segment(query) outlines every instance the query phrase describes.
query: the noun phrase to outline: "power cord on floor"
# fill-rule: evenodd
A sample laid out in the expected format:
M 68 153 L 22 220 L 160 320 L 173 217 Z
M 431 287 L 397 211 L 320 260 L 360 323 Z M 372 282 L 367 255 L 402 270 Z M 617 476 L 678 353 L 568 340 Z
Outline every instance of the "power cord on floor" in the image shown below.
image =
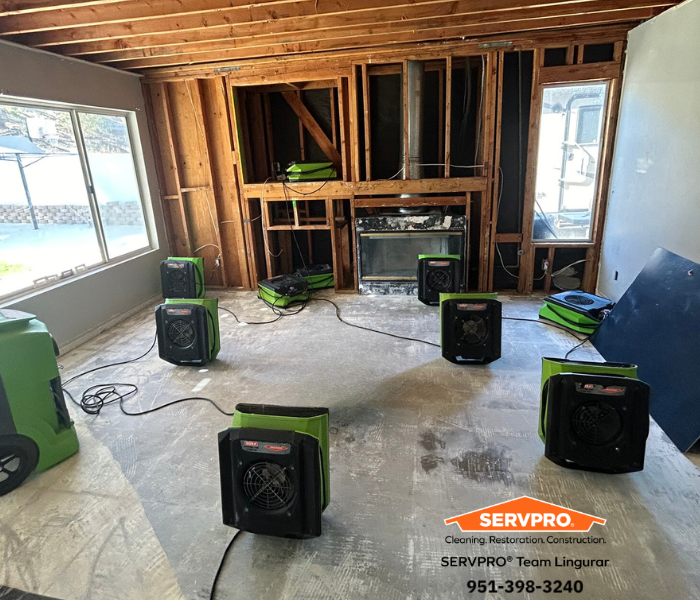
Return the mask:
M 156 345 L 157 339 L 157 332 L 148 350 L 136 358 L 117 362 L 93 368 L 73 376 L 63 383 L 64 386 L 69 384 L 77 379 L 94 372 L 104 369 L 112 367 L 124 365 L 136 362 L 142 359 L 150 353 Z
M 129 412 L 124 407 L 124 402 L 137 394 L 139 390 L 137 385 L 130 383 L 104 383 L 91 386 L 84 390 L 79 402 L 66 387 L 77 379 L 102 369 L 134 363 L 146 357 L 155 347 L 157 340 L 157 333 L 152 343 L 146 352 L 133 359 L 111 363 L 90 369 L 74 376 L 65 381 L 62 386 L 64 392 L 75 405 L 79 407 L 86 413 L 92 415 L 98 415 L 104 407 L 111 404 L 118 403 L 122 413 L 128 416 L 140 416 L 152 413 L 167 407 L 187 401 L 205 401 L 211 404 L 225 416 L 233 416 L 233 413 L 229 413 L 220 408 L 213 400 L 203 397 L 190 397 L 178 399 L 153 408 L 138 412 Z
M 570 349 L 565 355 L 565 359 L 569 359 L 567 358 L 574 352 L 585 345 L 590 339 L 591 336 L 588 336 L 584 339 L 578 344 Z
M 244 530 L 238 530 L 234 535 L 229 543 L 226 548 L 221 560 L 218 568 L 212 585 L 210 594 L 209 599 L 214 600 L 216 592 L 216 587 L 228 554 L 237 539 Z
M 380 334 L 399 339 L 417 342 L 436 347 L 441 347 L 440 345 L 435 343 L 424 340 L 395 334 L 374 329 L 346 321 L 342 318 L 340 307 L 334 302 L 325 298 L 314 298 L 311 300 L 327 302 L 334 306 L 336 316 L 340 322 L 348 326 Z

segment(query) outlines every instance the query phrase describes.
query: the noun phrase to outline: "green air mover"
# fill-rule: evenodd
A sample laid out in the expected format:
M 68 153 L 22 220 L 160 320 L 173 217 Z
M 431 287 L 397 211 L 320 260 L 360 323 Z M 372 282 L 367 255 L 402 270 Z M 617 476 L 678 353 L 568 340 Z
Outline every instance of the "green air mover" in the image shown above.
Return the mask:
M 501 358 L 501 304 L 496 293 L 461 293 L 459 294 L 440 294 L 440 342 L 444 358 L 456 364 L 485 364 Z
M 332 267 L 327 264 L 312 264 L 297 270 L 294 275 L 301 276 L 307 283 L 309 291 L 320 289 L 329 288 L 334 286 L 334 275 Z
M 307 538 L 319 536 L 322 532 L 321 515 L 330 502 L 329 437 L 329 412 L 327 408 L 289 407 L 270 405 L 238 404 L 235 409 L 232 427 L 219 434 L 219 450 L 223 521 L 227 525 L 253 533 L 292 538 Z
M 545 445 L 545 457 L 563 467 L 611 473 L 625 473 L 643 469 L 646 442 L 649 426 L 649 385 L 637 379 L 636 365 L 613 363 L 599 363 L 551 358 L 543 358 L 539 423 L 539 434 Z
M 170 299 L 156 308 L 156 322 L 159 354 L 160 358 L 175 365 L 184 365 L 201 366 L 215 359 L 220 349 L 220 340 L 218 310 L 218 299 Z
M 30 314 L 3 308 L 0 312 L 0 497 L 18 487 L 34 470 L 43 471 L 76 453 L 78 449 L 78 438 L 66 406 L 56 359 L 58 350 L 46 326 Z
M 162 294 L 164 298 L 203 298 L 205 294 L 204 264 L 202 258 L 178 257 L 171 257 L 161 262 L 160 269 Z
M 283 308 L 293 304 L 305 302 L 309 299 L 308 284 L 304 278 L 295 274 L 293 275 L 282 275 L 258 282 L 258 297 L 272 307 Z
M 310 181 L 324 181 L 336 178 L 337 174 L 331 162 L 314 163 L 310 162 L 292 162 L 286 171 L 289 182 Z
M 588 335 L 592 334 L 610 310 L 615 306 L 614 302 L 598 296 L 578 291 L 569 291 L 546 297 L 544 306 L 540 309 L 539 316 L 544 319 L 550 320 L 574 331 Z

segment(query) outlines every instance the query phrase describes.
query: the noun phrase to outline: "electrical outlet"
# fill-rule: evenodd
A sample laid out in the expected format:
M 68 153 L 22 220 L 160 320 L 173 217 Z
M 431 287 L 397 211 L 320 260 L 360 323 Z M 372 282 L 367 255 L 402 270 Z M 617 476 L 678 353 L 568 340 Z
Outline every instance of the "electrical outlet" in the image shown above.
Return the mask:
M 549 262 L 547 259 L 543 259 L 542 262 L 542 269 L 544 272 L 548 272 L 549 270 Z

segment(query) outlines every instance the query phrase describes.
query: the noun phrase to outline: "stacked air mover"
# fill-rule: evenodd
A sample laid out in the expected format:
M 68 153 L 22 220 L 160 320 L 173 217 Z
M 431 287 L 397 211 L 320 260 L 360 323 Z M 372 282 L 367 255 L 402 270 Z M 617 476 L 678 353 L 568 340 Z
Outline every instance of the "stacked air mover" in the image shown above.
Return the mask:
M 232 427 L 219 434 L 219 450 L 223 519 L 226 525 L 257 534 L 295 538 L 310 538 L 322 535 L 321 513 L 328 505 L 330 498 L 328 423 L 329 411 L 325 408 L 288 407 L 268 405 L 238 404 L 235 409 Z
M 57 364 L 58 349 L 46 327 L 32 315 L 18 311 L 3 309 L 0 313 L 0 497 L 19 486 L 34 471 L 43 471 L 76 453 L 78 449 L 78 438 L 66 406 Z
M 309 284 L 305 278 L 297 274 L 291 275 L 282 275 L 274 277 L 258 282 L 258 297 L 270 306 L 276 308 L 283 308 L 293 304 L 305 302 L 309 299 Z
M 487 364 L 501 357 L 501 304 L 497 299 L 497 294 L 475 294 L 440 294 L 441 344 L 443 357 L 456 364 Z
M 608 313 L 616 304 L 607 299 L 583 292 L 577 291 L 569 291 L 546 297 L 544 306 L 540 309 L 539 316 L 543 318 L 557 323 L 574 331 L 588 335 L 592 334 Z
M 172 257 L 161 262 L 160 269 L 162 294 L 164 298 L 190 298 L 197 299 L 204 298 L 205 294 L 203 258 Z
M 545 456 L 554 463 L 564 467 L 611 473 L 622 473 L 643 470 L 645 449 L 649 426 L 649 386 L 637 378 L 637 366 L 617 363 L 595 363 L 543 357 L 539 434 L 545 445 Z
M 220 348 L 218 309 L 218 299 L 204 299 L 205 292 L 203 262 L 202 258 L 169 258 L 161 263 L 160 268 L 162 291 L 167 301 L 156 308 L 156 323 L 159 353 L 160 358 L 175 365 L 201 366 L 206 364 L 215 358 Z
M 419 255 L 417 276 L 418 284 L 418 299 L 426 305 L 439 305 L 441 294 L 459 293 L 461 286 L 461 258 L 457 255 Z

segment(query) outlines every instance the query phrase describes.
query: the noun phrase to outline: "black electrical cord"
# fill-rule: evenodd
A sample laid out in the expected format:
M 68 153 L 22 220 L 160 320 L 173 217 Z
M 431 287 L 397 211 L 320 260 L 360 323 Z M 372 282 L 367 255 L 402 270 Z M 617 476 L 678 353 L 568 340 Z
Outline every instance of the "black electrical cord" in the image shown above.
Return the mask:
M 382 331 L 349 322 L 344 320 L 341 315 L 341 308 L 334 302 L 325 298 L 313 298 L 314 301 L 322 301 L 327 302 L 334 306 L 336 316 L 340 322 L 348 326 L 380 334 L 399 339 L 417 342 L 440 348 L 440 344 L 435 343 L 420 339 L 403 336 Z
M 221 560 L 218 568 L 212 585 L 210 594 L 209 599 L 214 600 L 218 581 L 228 554 L 237 538 L 238 538 L 243 531 L 244 530 L 240 530 L 236 532 L 227 546 Z
M 190 397 L 182 398 L 139 412 L 129 412 L 124 407 L 124 402 L 137 394 L 139 390 L 137 385 L 129 383 L 106 383 L 92 386 L 86 389 L 82 394 L 80 401 L 75 400 L 72 394 L 64 387 L 63 390 L 74 404 L 88 414 L 99 415 L 103 408 L 111 404 L 118 403 L 122 413 L 128 416 L 143 416 L 177 404 L 189 401 L 204 401 L 209 403 L 221 413 L 226 416 L 233 416 L 234 413 L 226 412 L 211 399 L 204 397 Z
M 581 341 L 580 342 L 580 343 L 570 349 L 565 355 L 565 359 L 569 359 L 567 358 L 574 352 L 583 346 L 587 342 L 589 341 L 591 336 L 587 336 L 586 338 Z
M 108 364 L 93 368 L 75 375 L 64 382 L 62 386 L 64 392 L 76 406 L 80 407 L 86 414 L 98 415 L 104 407 L 111 404 L 118 403 L 122 413 L 129 416 L 140 416 L 155 412 L 164 408 L 187 401 L 206 401 L 213 405 L 218 411 L 227 416 L 233 416 L 233 413 L 224 412 L 213 400 L 203 397 L 191 397 L 178 399 L 159 406 L 136 413 L 130 412 L 124 408 L 123 403 L 138 393 L 138 386 L 131 383 L 108 383 L 93 385 L 84 390 L 78 402 L 65 386 L 79 378 L 102 369 L 130 364 L 142 359 L 152 351 L 156 344 L 157 334 L 148 350 L 136 358 Z
M 157 334 L 156 332 L 152 343 L 148 350 L 136 358 L 108 364 L 90 369 L 72 377 L 63 383 L 63 385 L 67 385 L 79 378 L 96 371 L 112 367 L 119 366 L 132 363 L 142 359 L 150 353 L 156 345 L 157 339 Z
M 252 325 L 263 325 L 275 323 L 281 319 L 283 315 L 278 315 L 275 319 L 261 322 L 259 321 L 254 322 L 252 321 L 241 321 L 233 311 L 223 306 L 219 306 L 218 309 L 227 312 L 233 316 L 237 323 L 241 324 Z

